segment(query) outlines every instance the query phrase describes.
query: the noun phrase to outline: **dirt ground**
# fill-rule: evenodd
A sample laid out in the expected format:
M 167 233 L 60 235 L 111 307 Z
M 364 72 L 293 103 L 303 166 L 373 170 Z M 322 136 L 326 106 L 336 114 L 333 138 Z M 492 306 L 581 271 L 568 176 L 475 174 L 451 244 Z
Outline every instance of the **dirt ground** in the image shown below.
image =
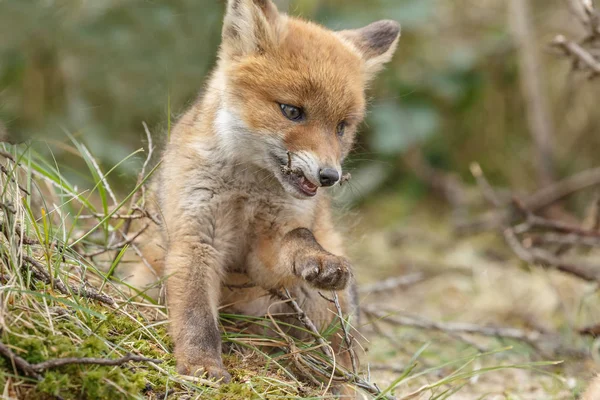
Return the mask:
M 578 328 L 600 321 L 600 309 L 595 286 L 555 271 L 525 265 L 514 256 L 496 232 L 458 238 L 453 231 L 448 213 L 437 204 L 402 204 L 398 197 L 383 197 L 355 214 L 355 224 L 350 229 L 349 245 L 361 287 L 361 306 L 381 310 L 387 313 L 446 323 L 463 322 L 484 326 L 513 327 L 526 332 L 547 332 L 534 341 L 535 349 L 521 341 L 451 333 L 393 325 L 380 320 L 374 324 L 366 319 L 361 320 L 362 330 L 370 341 L 367 359 L 371 364 L 373 381 L 385 388 L 411 363 L 411 358 L 426 345 L 417 359 L 417 365 L 409 377 L 426 370 L 423 375 L 405 379 L 398 387 L 396 394 L 400 399 L 423 386 L 449 376 L 461 367 L 461 372 L 544 361 L 562 361 L 557 365 L 545 367 L 504 368 L 476 375 L 460 381 L 462 388 L 448 399 L 575 399 L 595 370 L 594 361 L 573 355 L 579 352 L 588 352 L 591 344 L 575 333 Z M 415 282 L 385 291 L 369 290 L 370 285 L 391 277 L 402 276 L 415 277 Z M 414 399 L 446 398 L 443 387 L 425 391 Z M 496 352 L 468 362 L 456 361 L 479 351 Z

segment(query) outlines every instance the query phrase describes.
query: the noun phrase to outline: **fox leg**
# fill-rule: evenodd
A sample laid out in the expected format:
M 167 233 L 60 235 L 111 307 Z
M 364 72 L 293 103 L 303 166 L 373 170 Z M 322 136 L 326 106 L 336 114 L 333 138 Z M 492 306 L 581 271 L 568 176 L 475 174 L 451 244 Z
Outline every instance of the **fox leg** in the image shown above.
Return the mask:
M 262 283 L 269 282 L 271 288 L 285 287 L 290 289 L 292 294 L 319 330 L 323 330 L 338 318 L 338 313 L 336 305 L 319 295 L 319 290 L 327 298 L 333 297 L 329 290 L 335 290 L 338 295 L 340 307 L 344 314 L 354 314 L 355 308 L 352 294 L 354 289 L 350 263 L 345 257 L 334 254 L 324 249 L 310 230 L 303 228 L 296 228 L 285 234 L 280 241 L 268 241 L 264 238 L 258 247 L 258 251 L 251 254 L 248 269 L 248 273 L 253 281 Z M 332 337 L 332 344 L 338 363 L 349 369 L 352 367 L 351 358 L 343 340 L 343 334 Z M 330 240 L 336 236 L 335 232 L 331 231 L 332 237 L 324 240 L 331 248 L 335 242 Z
M 192 375 L 205 373 L 211 378 L 227 382 L 232 378 L 222 365 L 221 352 L 221 339 L 217 321 L 221 279 L 223 268 L 223 257 L 212 245 L 195 241 L 178 240 L 174 237 L 168 249 L 165 263 L 167 278 L 167 301 L 170 315 L 172 336 L 174 341 L 178 373 Z
M 297 228 L 288 232 L 279 240 L 265 234 L 259 241 L 256 250 L 249 255 L 248 272 L 251 279 L 266 288 L 293 287 L 300 283 L 305 282 L 318 289 L 331 290 L 339 290 L 346 287 L 351 277 L 351 265 L 345 257 L 330 253 L 319 244 L 310 230 L 305 228 Z

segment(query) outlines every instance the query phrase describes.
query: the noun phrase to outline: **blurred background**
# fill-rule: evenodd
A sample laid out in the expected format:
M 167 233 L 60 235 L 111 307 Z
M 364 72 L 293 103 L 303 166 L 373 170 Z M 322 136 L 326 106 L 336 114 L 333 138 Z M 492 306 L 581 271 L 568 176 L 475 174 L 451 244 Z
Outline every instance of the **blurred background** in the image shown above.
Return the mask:
M 600 332 L 600 272 L 600 192 L 589 189 L 600 185 L 600 62 L 600 15 L 591 9 L 590 0 L 274 0 L 280 9 L 335 29 L 357 28 L 386 17 L 402 23 L 402 36 L 395 58 L 371 87 L 369 112 L 347 166 L 353 179 L 337 192 L 340 199 L 360 212 L 346 206 L 340 216 L 348 227 L 348 250 L 361 286 L 361 305 L 417 317 L 416 330 L 401 325 L 384 332 L 367 325 L 373 370 L 390 372 L 388 383 L 397 379 L 398 366 L 413 362 L 413 354 L 420 354 L 424 366 L 443 365 L 471 349 L 491 349 L 489 342 L 422 329 L 421 318 L 516 327 L 543 333 L 539 345 L 558 345 L 540 352 L 539 346 L 516 345 L 507 355 L 493 356 L 501 361 L 568 360 L 552 377 L 530 371 L 513 371 L 470 383 L 476 388 L 462 399 L 482 398 L 481 393 L 515 393 L 524 399 L 574 399 L 600 361 L 600 339 L 589 338 Z M 215 63 L 225 0 L 0 0 L 0 137 L 16 143 L 26 140 L 39 152 L 51 155 L 65 177 L 87 189 L 95 184 L 71 137 L 83 142 L 106 172 L 146 143 L 144 121 L 157 142 L 163 142 L 172 123 L 201 92 L 206 77 Z M 141 153 L 121 164 L 110 177 L 111 185 L 123 194 L 131 191 L 145 157 Z M 572 224 L 568 230 L 553 221 L 543 221 L 550 234 L 529 221 L 513 226 L 514 241 L 504 240 L 505 227 L 531 218 L 530 212 Z M 565 53 L 566 44 L 583 46 L 597 71 Z M 500 198 L 491 199 L 473 162 L 478 162 Z M 509 200 L 516 193 L 529 208 L 525 212 Z M 562 185 L 560 180 L 582 171 L 590 172 Z M 566 41 L 556 45 L 557 35 L 564 35 Z M 498 337 L 498 344 L 516 344 Z M 564 270 L 575 264 L 575 273 Z M 489 202 L 495 210 L 484 210 Z
M 279 0 L 279 7 L 291 14 L 315 20 L 332 29 L 359 27 L 381 18 L 393 18 L 402 24 L 402 37 L 397 55 L 369 93 L 373 100 L 356 149 L 348 164 L 355 174 L 354 190 L 345 194 L 351 202 L 361 202 L 385 189 L 420 197 L 429 186 L 423 168 L 430 166 L 469 178 L 469 163 L 478 160 L 492 181 L 528 190 L 540 183 L 535 165 L 535 144 L 527 122 L 531 107 L 522 86 L 523 70 L 519 65 L 527 48 L 522 49 L 510 1 L 495 0 Z M 14 142 L 33 137 L 52 142 L 55 158 L 78 164 L 61 143 L 68 143 L 66 130 L 84 142 L 106 167 L 111 167 L 144 143 L 143 120 L 148 124 L 155 138 L 163 137 L 169 125 L 202 90 L 203 81 L 214 64 L 225 0 L 101 0 L 5 0 L 0 5 L 0 132 Z M 537 58 L 541 95 L 546 106 L 549 153 L 555 173 L 562 175 L 592 166 L 598 159 L 600 114 L 596 105 L 600 86 L 589 81 L 586 75 L 570 73 L 572 64 L 548 45 L 557 33 L 581 38 L 582 28 L 565 0 L 531 0 L 529 15 L 525 15 Z M 126 164 L 117 171 L 125 182 L 135 177 L 136 169 Z

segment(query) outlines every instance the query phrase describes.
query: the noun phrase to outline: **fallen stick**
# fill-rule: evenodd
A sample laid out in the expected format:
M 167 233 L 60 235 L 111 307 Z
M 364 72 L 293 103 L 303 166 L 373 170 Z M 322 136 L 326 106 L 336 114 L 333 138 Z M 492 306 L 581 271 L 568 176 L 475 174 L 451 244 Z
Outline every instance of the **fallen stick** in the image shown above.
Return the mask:
M 133 355 L 128 353 L 123 357 L 116 359 L 94 358 L 84 358 L 70 357 L 53 359 L 38 363 L 32 364 L 16 354 L 4 343 L 0 342 L 0 354 L 9 360 L 11 364 L 22 372 L 27 376 L 40 380 L 42 379 L 41 372 L 46 370 L 68 365 L 78 364 L 81 365 L 92 365 L 115 366 L 123 365 L 128 362 L 139 362 L 162 363 L 162 360 Z
M 271 290 L 270 293 L 276 297 L 286 302 L 293 310 L 295 312 L 298 319 L 307 330 L 309 330 L 315 339 L 322 347 L 323 351 L 329 358 L 333 359 L 333 355 L 330 349 L 329 345 L 324 339 L 310 318 L 306 314 L 293 297 L 292 297 L 287 289 L 282 292 L 277 290 Z
M 396 289 L 413 285 L 426 279 L 426 275 L 421 272 L 413 273 L 401 276 L 388 278 L 384 280 L 365 285 L 359 288 L 359 293 L 363 294 L 376 293 L 393 290 Z
M 493 337 L 500 337 L 528 342 L 529 343 L 536 342 L 541 338 L 548 335 L 537 331 L 527 331 L 516 328 L 504 327 L 483 326 L 469 323 L 446 323 L 427 320 L 426 319 L 410 317 L 399 315 L 395 312 L 382 311 L 369 306 L 361 308 L 369 316 L 375 317 L 380 320 L 394 325 L 405 326 L 429 330 L 439 331 L 444 333 L 461 334 L 472 334 Z
M 34 268 L 36 277 L 45 283 L 50 285 L 64 295 L 70 295 L 75 294 L 85 298 L 89 298 L 108 305 L 115 305 L 115 300 L 106 295 L 83 288 L 79 289 L 71 286 L 68 286 L 59 279 L 50 277 L 43 265 L 32 257 L 27 255 L 23 255 L 22 259 Z

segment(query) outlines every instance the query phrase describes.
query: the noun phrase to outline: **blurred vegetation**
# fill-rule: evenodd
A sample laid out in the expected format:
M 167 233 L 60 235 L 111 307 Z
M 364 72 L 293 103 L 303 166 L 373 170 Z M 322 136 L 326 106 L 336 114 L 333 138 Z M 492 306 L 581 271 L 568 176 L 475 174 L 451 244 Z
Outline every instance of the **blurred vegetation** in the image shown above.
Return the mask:
M 148 123 L 155 136 L 162 137 L 168 124 L 200 93 L 204 79 L 214 63 L 219 41 L 224 0 L 133 0 L 129 1 L 39 0 L 5 0 L 0 2 L 0 120 L 13 141 L 33 137 L 67 143 L 66 130 L 83 141 L 110 167 L 139 147 L 143 137 L 142 120 Z M 370 93 L 374 100 L 350 167 L 363 169 L 377 184 L 359 184 L 361 197 L 384 186 L 395 188 L 415 181 L 401 160 L 407 152 L 419 147 L 431 165 L 468 176 L 468 163 L 479 160 L 492 180 L 525 188 L 533 184 L 531 141 L 526 122 L 526 107 L 519 85 L 519 69 L 505 0 L 291 0 L 277 2 L 282 10 L 320 22 L 333 29 L 358 27 L 380 18 L 392 18 L 402 22 L 403 32 L 398 54 Z M 584 77 L 569 76 L 570 64 L 544 48 L 556 32 L 578 36 L 577 25 L 563 0 L 536 0 L 532 22 L 540 50 L 543 80 L 554 120 L 556 135 L 553 145 L 560 173 L 566 173 L 594 165 L 599 138 L 600 114 L 595 112 L 598 84 L 588 84 Z M 57 157 L 69 160 L 68 150 L 53 149 Z M 120 172 L 126 177 L 133 174 L 124 166 Z

